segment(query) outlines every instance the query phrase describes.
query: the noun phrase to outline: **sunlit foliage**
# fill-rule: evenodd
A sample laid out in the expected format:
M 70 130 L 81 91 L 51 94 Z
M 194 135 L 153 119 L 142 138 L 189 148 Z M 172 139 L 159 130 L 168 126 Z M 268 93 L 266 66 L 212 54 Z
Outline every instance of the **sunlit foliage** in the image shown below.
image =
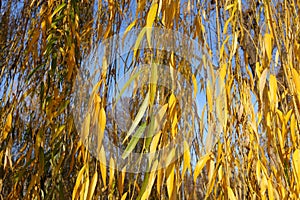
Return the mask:
M 299 199 L 300 189 L 300 21 L 300 0 L 259 0 L 222 0 L 218 1 L 168 0 L 152 1 L 108 0 L 104 1 L 88 0 L 46 0 L 1 0 L 0 5 L 0 190 L 1 199 L 183 199 Z M 193 71 L 170 55 L 164 57 L 165 61 L 184 74 L 193 84 L 196 89 L 194 93 L 204 92 L 206 104 L 202 117 L 196 122 L 200 124 L 199 130 L 195 130 L 196 139 L 184 154 L 166 168 L 147 173 L 134 174 L 114 169 L 115 161 L 112 157 L 106 166 L 90 155 L 80 139 L 80 135 L 75 126 L 72 114 L 72 97 L 76 76 L 82 69 L 82 63 L 84 58 L 98 42 L 122 31 L 146 26 L 157 27 L 180 31 L 198 41 L 207 52 L 210 59 L 203 59 L 205 70 L 210 72 L 211 78 L 203 78 L 197 69 Z M 101 99 L 98 110 L 101 132 L 109 122 L 105 103 L 112 78 L 116 75 L 116 66 L 110 64 L 106 70 L 102 70 L 102 81 L 100 87 L 105 89 L 97 98 Z M 172 106 L 176 100 L 172 94 L 166 94 L 166 100 L 164 109 L 168 110 L 170 134 L 175 134 L 181 111 Z M 148 93 L 142 91 L 132 106 L 139 108 Z M 99 147 L 99 156 L 105 155 L 105 149 Z M 160 163 L 153 161 L 151 168 L 156 169 Z M 140 59 L 146 61 L 146 54 L 141 54 Z M 207 139 L 204 135 L 212 135 Z

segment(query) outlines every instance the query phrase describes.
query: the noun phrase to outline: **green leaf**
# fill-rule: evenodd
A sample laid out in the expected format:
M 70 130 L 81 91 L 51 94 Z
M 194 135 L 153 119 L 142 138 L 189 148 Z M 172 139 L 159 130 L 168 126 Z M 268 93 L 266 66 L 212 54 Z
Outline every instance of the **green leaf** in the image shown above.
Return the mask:
M 141 106 L 139 111 L 138 112 L 136 117 L 132 123 L 132 124 L 128 132 L 126 137 L 123 142 L 123 144 L 125 140 L 127 140 L 129 136 L 133 133 L 134 129 L 135 129 L 142 118 L 144 114 L 146 111 L 147 107 L 149 104 L 149 92 L 148 92 Z
M 124 152 L 122 155 L 123 160 L 124 159 L 132 152 L 144 131 L 146 127 L 146 123 L 143 123 L 142 126 L 141 125 L 131 139 Z
M 60 11 L 66 6 L 66 3 L 63 3 L 57 7 L 54 11 L 51 16 L 52 19 L 54 15 L 55 15 Z

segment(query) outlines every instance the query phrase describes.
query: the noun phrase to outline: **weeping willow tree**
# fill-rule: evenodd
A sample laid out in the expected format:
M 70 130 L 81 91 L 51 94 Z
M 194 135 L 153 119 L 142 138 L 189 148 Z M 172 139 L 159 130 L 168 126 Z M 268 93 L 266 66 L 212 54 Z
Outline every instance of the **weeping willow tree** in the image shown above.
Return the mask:
M 300 2 L 295 0 L 270 1 L 234 0 L 207 1 L 177 0 L 155 1 L 115 1 L 73 0 L 63 1 L 13 0 L 9 1 L 3 0 L 0 4 L 0 100 L 1 126 L 0 143 L 0 199 L 190 199 L 295 199 L 300 198 L 300 139 L 299 135 L 300 121 L 300 26 L 299 13 Z M 96 155 L 88 149 L 83 137 L 89 128 L 78 130 L 72 110 L 77 79 L 84 74 L 85 58 L 93 53 L 98 44 L 117 34 L 135 29 L 142 31 L 148 26 L 177 32 L 195 40 L 207 54 L 200 59 L 201 65 L 193 66 L 182 57 L 176 56 L 176 52 L 155 51 L 150 49 L 141 51 L 134 50 L 126 66 L 120 69 L 117 64 L 108 59 L 109 65 L 100 66 L 98 90 L 93 96 L 94 109 L 99 121 L 99 132 L 106 134 L 109 139 L 129 152 L 146 152 L 167 145 L 185 125 L 192 128 L 193 141 L 189 144 L 184 143 L 185 150 L 182 155 L 171 149 L 166 158 L 173 161 L 159 169 L 160 161 L 153 161 L 149 168 L 154 170 L 142 173 L 133 173 L 116 167 L 118 158 L 111 157 L 104 163 L 99 161 L 98 154 L 104 156 L 109 150 L 98 144 Z M 169 90 L 149 84 L 135 91 L 127 108 L 128 117 L 134 121 L 142 110 L 146 110 L 138 121 L 140 127 L 152 120 L 148 116 L 155 102 L 162 106 L 158 114 L 166 113 L 165 123 L 160 125 L 160 133 L 151 137 L 131 142 L 126 133 L 118 131 L 119 124 L 111 120 L 111 90 L 117 82 L 115 77 L 125 70 L 131 70 L 140 62 L 149 64 L 149 54 L 155 54 L 154 60 L 177 70 L 192 87 L 188 95 L 176 94 Z M 180 96 L 195 98 L 199 93 L 206 106 L 199 112 L 199 117 L 192 119 L 186 118 L 182 109 L 177 104 Z M 103 140 L 96 144 L 107 142 Z

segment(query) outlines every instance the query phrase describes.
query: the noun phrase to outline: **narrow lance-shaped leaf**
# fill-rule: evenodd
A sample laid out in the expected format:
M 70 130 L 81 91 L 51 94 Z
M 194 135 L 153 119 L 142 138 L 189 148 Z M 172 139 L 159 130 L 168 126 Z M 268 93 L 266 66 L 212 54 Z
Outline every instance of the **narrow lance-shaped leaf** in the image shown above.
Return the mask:
M 126 137 L 123 141 L 123 144 L 133 132 L 137 126 L 138 124 L 141 120 L 149 104 L 149 91 L 146 95 L 146 96 L 136 116 L 128 132 L 127 131 L 127 135 Z
M 106 114 L 104 108 L 101 108 L 99 113 L 98 120 L 98 130 L 99 130 L 97 135 L 98 139 L 98 144 L 97 142 L 98 148 L 98 153 L 102 145 L 102 141 L 104 136 L 104 132 L 106 124 Z
M 98 176 L 98 174 L 97 169 L 96 169 L 91 181 L 91 184 L 90 185 L 88 194 L 87 199 L 90 200 L 91 200 L 95 190 L 97 182 Z
M 141 200 L 143 200 L 148 199 L 151 193 L 152 189 L 156 176 L 156 170 L 158 165 L 158 161 L 156 159 L 152 166 L 148 181 L 148 184 L 144 193 L 141 198 Z
M 132 137 L 123 154 L 122 153 L 122 158 L 125 159 L 133 150 L 137 144 L 139 140 L 141 137 L 141 136 L 144 132 L 146 127 L 146 123 L 143 123 L 137 130 L 136 132 Z
M 152 28 L 156 15 L 158 7 L 158 3 L 154 3 L 150 8 L 150 9 L 147 16 L 146 25 L 147 30 L 146 32 L 148 44 L 151 49 L 151 36 Z
M 212 153 L 208 153 L 202 157 L 197 163 L 195 167 L 194 176 L 194 182 L 196 182 L 197 178 L 199 175 L 204 166 L 210 158 L 211 154 Z

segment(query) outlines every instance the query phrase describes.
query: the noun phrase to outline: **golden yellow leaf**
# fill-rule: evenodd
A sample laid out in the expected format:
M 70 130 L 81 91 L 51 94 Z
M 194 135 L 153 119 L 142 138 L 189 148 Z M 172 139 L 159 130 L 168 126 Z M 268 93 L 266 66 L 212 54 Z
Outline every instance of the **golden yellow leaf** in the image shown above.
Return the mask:
M 206 164 L 208 171 L 208 179 L 209 183 L 214 184 L 215 178 L 214 179 L 215 169 L 215 164 L 214 159 L 210 159 L 209 161 L 208 159 L 207 166 Z
M 184 141 L 184 147 L 183 162 L 182 176 L 184 179 L 184 177 L 186 170 L 187 169 L 191 170 L 191 166 L 190 159 L 191 161 L 189 146 L 187 142 L 188 141 Z
M 264 40 L 266 52 L 268 59 L 271 60 L 272 54 L 273 45 L 272 44 L 272 36 L 268 33 L 266 33 L 264 37 Z
M 104 109 L 103 106 L 100 110 L 99 115 L 99 123 L 100 133 L 103 133 L 105 129 L 106 123 L 106 114 Z
M 163 169 L 160 165 L 159 163 L 158 167 L 157 174 L 156 186 L 158 194 L 162 193 L 161 192 L 161 187 L 162 183 L 163 179 L 162 181 L 163 177 Z
M 110 158 L 109 169 L 110 169 L 109 173 L 110 171 L 109 178 L 109 188 L 112 189 L 113 182 L 115 177 L 114 178 L 115 168 L 115 163 L 113 159 L 114 158 Z
M 103 146 L 102 146 L 99 153 L 98 152 L 98 157 L 100 164 L 100 170 L 103 183 L 106 188 L 106 159 L 105 152 Z
M 137 58 L 137 50 L 138 50 L 143 37 L 147 29 L 147 28 L 144 27 L 139 34 L 137 38 L 133 49 L 134 51 L 134 57 Z
M 222 182 L 223 176 L 223 169 L 221 164 L 218 170 L 218 178 L 220 182 Z
M 156 150 L 159 143 L 159 142 L 161 135 L 161 130 L 159 133 L 155 134 L 151 142 L 150 147 L 149 161 L 150 165 L 155 155 L 155 153 L 154 153 Z
M 7 136 L 11 129 L 12 125 L 12 113 L 9 113 L 7 117 L 6 122 L 3 133 L 2 140 L 4 140 L 8 137 Z
M 106 124 L 106 114 L 104 108 L 102 107 L 99 112 L 98 121 L 98 125 L 99 131 L 97 135 L 98 137 L 98 144 L 97 142 L 98 148 L 98 153 L 102 145 L 102 140 L 104 136 L 104 132 Z
M 158 3 L 154 3 L 150 8 L 150 9 L 147 16 L 146 25 L 147 29 L 146 34 L 149 47 L 151 48 L 151 36 L 152 28 L 154 21 L 156 17 L 158 7 Z
M 163 120 L 162 120 L 167 110 L 168 106 L 168 104 L 165 104 L 165 105 L 161 107 L 157 114 L 155 118 L 155 123 L 153 129 L 154 132 L 155 130 L 155 133 L 159 131 L 160 131 L 160 129 L 163 127 L 159 127 L 159 125 L 163 125 Z M 157 128 L 161 128 L 159 129 Z
M 269 200 L 273 200 L 274 198 L 273 188 L 271 180 L 268 180 L 268 194 Z
M 265 194 L 266 188 L 267 190 L 268 183 L 267 179 L 264 173 L 262 173 L 262 178 L 260 184 L 260 192 L 263 197 Z
M 172 164 L 168 166 L 168 172 L 169 172 L 167 176 L 167 180 L 166 182 L 167 186 L 167 190 L 169 198 L 170 200 L 171 198 L 173 193 L 174 187 L 174 183 L 175 167 L 175 163 L 172 163 Z
M 125 30 L 123 38 L 124 39 L 130 30 L 136 25 L 137 19 L 135 19 Z M 122 46 L 124 44 L 124 40 L 122 40 Z
M 294 68 L 292 68 L 292 70 L 293 82 L 294 82 L 297 93 L 298 94 L 300 94 L 300 83 L 299 79 L 300 81 L 300 76 L 296 69 Z
M 219 73 L 220 79 L 222 81 L 224 81 L 226 74 L 227 66 L 225 62 L 223 65 L 222 63 L 222 67 L 221 65 Z
M 98 177 L 98 173 L 96 168 L 95 171 L 95 172 L 92 178 L 91 183 L 90 185 L 88 194 L 87 199 L 90 200 L 91 200 L 95 190 L 97 182 Z
M 197 92 L 198 90 L 197 81 L 194 74 L 193 76 L 192 74 L 192 80 L 194 88 L 194 96 L 196 99 Z
M 126 199 L 128 192 L 127 192 L 123 194 L 121 198 L 121 200 L 126 200 Z
M 82 138 L 81 136 L 83 143 L 85 143 L 87 139 L 89 134 L 90 122 L 90 113 L 87 113 L 87 114 L 84 121 L 83 125 L 82 129 L 83 127 L 82 134 Z
M 169 105 L 170 115 L 173 115 L 175 106 L 176 104 L 176 98 L 174 94 L 172 92 L 169 98 L 168 105 Z M 171 117 L 172 119 L 172 116 Z
M 276 105 L 277 99 L 277 83 L 276 76 L 272 74 L 270 76 L 270 82 L 269 80 L 270 86 L 270 102 L 272 106 L 273 110 L 274 110 Z
M 83 200 L 86 200 L 88 195 L 89 189 L 89 176 L 87 176 L 85 181 L 84 182 L 82 189 L 85 191 L 81 191 L 81 196 L 79 197 Z
M 294 144 L 296 144 L 296 139 L 297 141 L 296 136 L 296 131 L 295 133 L 296 123 L 295 116 L 296 115 L 292 114 L 290 124 L 291 137 L 293 145 Z
M 150 105 L 152 106 L 154 102 L 157 88 L 157 82 L 158 78 L 157 69 L 157 64 L 153 63 L 151 66 L 151 71 L 150 86 Z
M 72 200 L 76 199 L 76 197 L 77 191 L 81 182 L 83 177 L 83 173 L 85 172 L 86 164 L 81 168 L 81 169 L 78 174 L 77 177 L 74 188 L 73 187 Z
M 194 182 L 196 182 L 197 178 L 199 175 L 204 166 L 211 157 L 211 153 L 207 153 L 207 154 L 200 158 L 200 159 L 197 163 L 195 167 L 194 174 Z
M 237 199 L 234 194 L 230 186 L 227 187 L 227 188 L 229 200 L 237 200 Z
M 161 135 L 161 130 L 159 133 L 155 134 L 152 140 L 150 147 L 150 153 L 155 152 L 158 145 L 159 140 Z
M 172 119 L 171 129 L 172 137 L 174 138 L 176 136 L 177 130 L 177 125 L 178 121 L 177 112 L 175 112 L 174 117 Z
M 292 159 L 293 167 L 294 171 L 294 175 L 297 183 L 299 187 L 300 183 L 300 149 L 296 149 L 293 154 Z M 300 187 L 298 188 L 299 190 L 300 188 Z
M 206 97 L 209 109 L 209 111 L 212 111 L 213 110 L 212 97 L 213 99 L 212 92 L 212 86 L 210 81 L 208 79 L 206 89 Z

